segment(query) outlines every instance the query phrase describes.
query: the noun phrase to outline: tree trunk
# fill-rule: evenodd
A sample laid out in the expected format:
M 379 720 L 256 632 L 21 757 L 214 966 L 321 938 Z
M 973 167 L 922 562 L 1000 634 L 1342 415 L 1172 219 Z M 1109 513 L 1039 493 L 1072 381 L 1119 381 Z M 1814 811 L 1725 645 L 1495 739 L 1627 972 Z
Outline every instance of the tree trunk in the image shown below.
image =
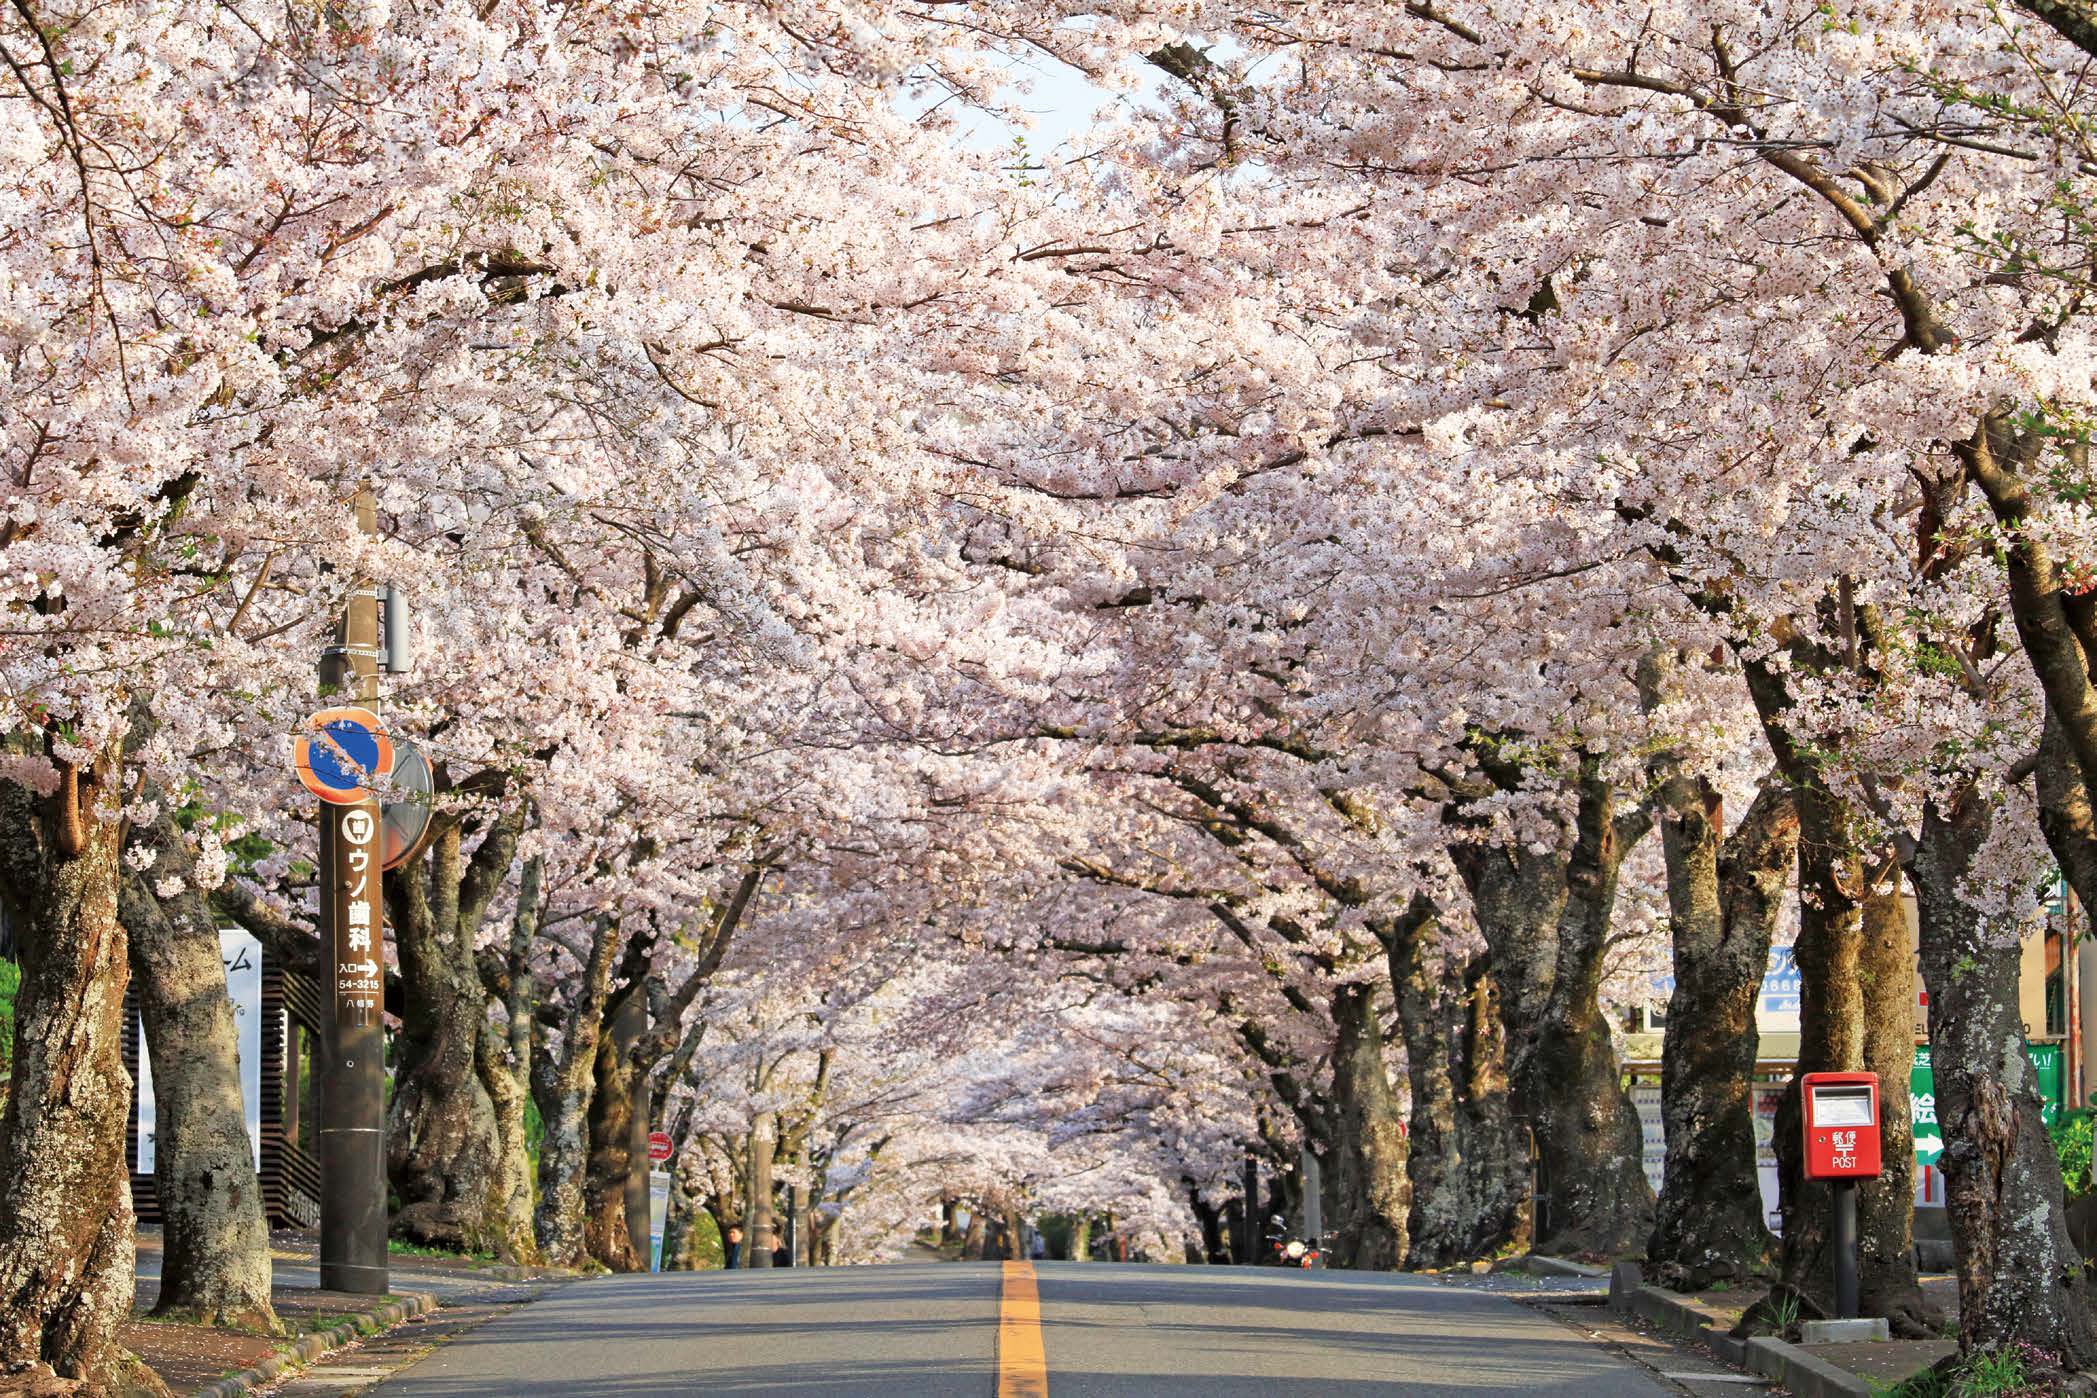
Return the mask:
M 1462 1088 L 1457 1097 L 1459 1134 L 1466 1163 L 1464 1185 L 1476 1203 L 1477 1230 L 1469 1253 L 1474 1259 L 1507 1251 L 1529 1251 L 1534 1241 L 1535 1194 L 1528 1137 L 1513 1117 L 1507 1069 L 1502 1011 L 1489 953 L 1480 950 L 1468 958 L 1463 970 Z
M 634 1070 L 628 1050 L 645 1029 L 645 1006 L 638 983 L 608 1005 L 605 1030 L 596 1038 L 595 1083 L 588 1110 L 588 1155 L 584 1192 L 584 1234 L 587 1253 L 615 1273 L 646 1270 L 628 1227 L 627 1193 L 631 1164 Z
M 539 1260 L 534 1228 L 531 1172 L 525 1109 L 529 1094 L 522 1072 L 528 1072 L 528 1027 L 525 1059 L 520 1062 L 507 1028 L 490 1023 L 483 1025 L 475 1067 L 495 1113 L 496 1147 L 490 1170 L 489 1210 L 482 1234 L 486 1244 L 503 1262 L 527 1266 Z
M 1566 868 L 1567 897 L 1558 932 L 1558 963 L 1547 1011 L 1529 1066 L 1535 1092 L 1530 1098 L 1545 1126 L 1539 1143 L 1555 1200 L 1565 1211 L 1553 1220 L 1548 1244 L 1564 1252 L 1614 1256 L 1642 1247 L 1653 1226 L 1654 1196 L 1642 1170 L 1643 1127 L 1626 1091 L 1599 994 L 1622 860 L 1651 823 L 1641 811 L 1618 817 L 1614 810 L 1614 793 L 1598 774 L 1598 760 L 1583 757 L 1574 842 Z
M 133 831 L 132 844 L 155 852 L 150 874 L 125 877 L 120 905 L 156 1092 L 155 1180 L 163 1221 L 163 1257 L 155 1316 L 280 1333 L 271 1302 L 272 1270 L 267 1221 L 242 1099 L 236 1025 L 215 921 L 202 894 L 190 886 L 164 903 L 146 886 L 145 878 L 190 877 L 194 866 L 172 814 L 164 809 L 150 826 Z
M 1914 1163 L 1911 1103 L 1907 1087 L 1913 1067 L 1916 964 L 1896 869 L 1879 886 L 1868 890 L 1861 918 L 1860 973 L 1865 985 L 1865 1067 L 1879 1076 L 1883 1168 L 1878 1178 L 1861 1182 L 1858 1191 L 1860 1309 L 1865 1315 L 1886 1317 L 1896 1337 L 1923 1339 L 1942 1335 L 1942 1318 L 1922 1295 L 1914 1251 Z
M 1462 841 L 1449 851 L 1471 894 L 1498 984 L 1513 1112 L 1532 1129 L 1540 1162 L 1539 1245 L 1568 1253 L 1621 1254 L 1642 1245 L 1652 1228 L 1653 1197 L 1642 1170 L 1642 1128 L 1625 1092 L 1599 998 L 1602 963 L 1622 859 L 1650 823 L 1640 812 L 1615 815 L 1613 794 L 1599 775 L 1599 759 L 1582 755 L 1574 826 L 1557 848 L 1540 855 L 1528 846 Z M 1450 814 L 1459 827 L 1470 822 L 1462 802 Z
M 533 1090 L 543 1122 L 539 1166 L 539 1200 L 534 1216 L 534 1236 L 542 1258 L 552 1266 L 575 1267 L 587 1257 L 584 1222 L 594 1078 L 617 928 L 608 918 L 599 918 L 593 926 L 591 951 L 568 1015 L 558 1057 L 541 1054 L 534 1066 Z
M 1245 1154 L 1242 1169 L 1241 1197 L 1238 1208 L 1239 1233 L 1236 1240 L 1235 1259 L 1238 1265 L 1250 1265 L 1258 1260 L 1260 1252 L 1261 1222 L 1259 1211 L 1259 1170 L 1257 1158 L 1249 1148 Z
M 627 1234 L 642 1271 L 648 1271 L 652 1265 L 653 1233 L 649 1148 L 654 1103 L 649 1076 L 643 1067 L 636 1064 L 629 1067 L 632 1098 L 630 1113 L 624 1199 Z M 645 1030 L 645 1004 L 643 1026 Z
M 426 856 L 406 864 L 386 884 L 403 986 L 402 1029 L 395 1042 L 397 1064 L 388 1112 L 388 1174 L 398 1204 L 392 1224 L 395 1234 L 419 1244 L 468 1251 L 494 1251 L 508 1244 L 509 1184 L 497 1167 L 501 1146 L 495 1108 L 479 1067 L 489 999 L 475 955 L 475 943 L 488 904 L 507 872 L 523 818 L 515 809 L 498 817 L 468 863 L 462 856 L 459 820 L 445 816 Z
M 1945 1144 L 1941 1163 L 1958 1267 L 1961 1348 L 1968 1351 L 2028 1342 L 2078 1371 L 2097 1367 L 2097 1332 L 2093 1332 L 2085 1267 L 2067 1231 L 2058 1159 L 2044 1128 L 2034 1073 L 2027 1056 L 2017 997 L 2021 953 L 2016 927 L 1986 914 L 1971 901 L 1967 885 L 1975 856 L 1988 837 L 1991 815 L 1983 798 L 1968 790 L 1957 795 L 1949 817 L 1927 806 L 1911 869 L 1921 918 L 1921 965 L 1929 996 L 1937 1113 Z
M 1182 1183 L 1190 1209 L 1196 1219 L 1201 1238 L 1200 1255 L 1197 1260 L 1205 1265 L 1227 1260 L 1228 1248 L 1225 1240 L 1226 1228 L 1225 1210 L 1206 1202 L 1192 1178 L 1182 1177 Z
M 1767 1266 L 1772 1240 L 1763 1219 L 1755 1159 L 1751 1082 L 1760 1044 L 1754 1010 L 1797 849 L 1797 810 L 1786 788 L 1766 785 L 1731 838 L 1724 838 L 1719 798 L 1707 780 L 1691 776 L 1670 752 L 1650 764 L 1657 780 L 1668 885 L 1674 974 L 1663 1053 L 1662 1107 L 1666 1134 L 1666 1171 L 1646 1256 L 1667 1285 L 1698 1291 L 1715 1280 L 1744 1278 Z
M 1513 1167 L 1523 1154 L 1508 1115 L 1504 1063 L 1499 1061 L 1500 1034 L 1485 956 L 1463 960 L 1449 950 L 1438 915 L 1425 898 L 1417 898 L 1404 916 L 1379 934 L 1385 944 L 1405 1048 L 1410 1095 L 1407 1159 L 1410 1205 L 1407 1218 L 1408 1268 L 1438 1268 L 1493 1254 L 1528 1241 L 1526 1173 Z
M 768 1111 L 757 1113 L 749 1139 L 745 1235 L 746 1241 L 745 1267 L 769 1269 L 773 1264 L 772 1251 L 778 1245 L 775 1235 L 773 1167 L 777 1132 L 776 1113 Z M 972 1219 L 972 1235 L 982 1220 L 977 1216 Z
M 1793 952 L 1801 983 L 1800 1048 L 1793 1083 L 1780 1099 L 1774 1127 L 1783 1223 L 1780 1268 L 1784 1281 L 1833 1313 L 1829 1228 L 1832 1207 L 1830 1187 L 1804 1179 L 1801 1110 L 1797 1080 L 1809 1072 L 1862 1070 L 1864 1009 L 1861 981 L 1862 918 L 1858 895 L 1865 883 L 1861 858 L 1855 850 L 1847 807 L 1816 786 L 1797 790 L 1800 819 L 1799 876 L 1800 926 Z
M 969 1220 L 964 1231 L 961 1259 L 967 1261 L 979 1261 L 984 1259 L 987 1229 L 980 1207 L 969 1205 Z
M 1338 1235 L 1336 1253 L 1344 1266 L 1365 1270 L 1397 1269 L 1407 1251 L 1406 1222 L 1411 1197 L 1407 1178 L 1407 1147 L 1400 1113 L 1383 1064 L 1383 1042 L 1371 984 L 1356 983 L 1339 987 L 1333 994 L 1332 1013 L 1337 1035 L 1333 1058 L 1334 1146 L 1329 1162 L 1329 1187 L 1337 1205 L 1333 1222 Z
M 14 919 L 21 965 L 8 1096 L 0 1122 L 0 1375 L 32 1380 L 47 1374 L 78 1381 L 94 1392 L 167 1393 L 157 1377 L 119 1346 L 115 1332 L 132 1305 L 135 1240 L 124 1142 L 131 1087 L 120 1056 L 124 998 L 129 975 L 126 933 L 118 918 L 122 744 L 111 742 L 88 773 L 61 765 L 57 793 L 40 798 L 12 781 L 0 780 L 0 874 Z
M 535 993 L 531 959 L 540 913 L 543 859 L 536 855 L 525 862 L 513 915 L 503 996 L 504 1024 L 485 1024 L 477 1058 L 477 1069 L 495 1111 L 497 1148 L 490 1227 L 497 1256 L 507 1263 L 529 1265 L 540 1260 L 534 1230 L 532 1182 L 526 1111 L 532 1093 Z

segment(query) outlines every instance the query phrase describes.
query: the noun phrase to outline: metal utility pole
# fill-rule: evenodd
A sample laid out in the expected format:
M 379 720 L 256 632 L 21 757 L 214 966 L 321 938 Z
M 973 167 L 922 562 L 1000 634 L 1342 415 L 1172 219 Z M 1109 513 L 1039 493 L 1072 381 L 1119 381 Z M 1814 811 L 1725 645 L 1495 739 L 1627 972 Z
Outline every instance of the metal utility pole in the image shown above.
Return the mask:
M 1245 1154 L 1243 1168 L 1242 1249 L 1238 1259 L 1239 1265 L 1253 1265 L 1259 1261 L 1265 1225 L 1261 1210 L 1259 1160 L 1249 1149 Z
M 1301 1147 L 1300 1160 L 1303 1178 L 1303 1213 L 1305 1241 L 1311 1247 L 1321 1247 L 1324 1229 L 1321 1161 L 1306 1141 Z
M 331 1006 L 321 1075 L 318 1144 L 321 1183 L 320 1286 L 324 1289 L 379 1296 L 389 1290 L 383 1072 L 383 931 L 381 806 L 375 798 L 354 804 L 322 804 L 320 815 L 321 939 L 326 950 Z M 323 694 L 337 703 L 354 703 L 376 711 L 379 646 L 377 593 L 370 580 L 357 580 L 338 627 L 336 644 L 323 651 L 318 671 Z M 353 501 L 358 527 L 366 535 L 376 535 L 375 499 L 367 485 Z

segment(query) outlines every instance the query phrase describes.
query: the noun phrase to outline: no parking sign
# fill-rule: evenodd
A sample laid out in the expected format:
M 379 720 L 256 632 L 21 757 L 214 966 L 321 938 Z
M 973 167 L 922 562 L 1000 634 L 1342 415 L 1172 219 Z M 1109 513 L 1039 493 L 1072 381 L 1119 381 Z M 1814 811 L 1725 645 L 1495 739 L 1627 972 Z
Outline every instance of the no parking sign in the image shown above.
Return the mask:
M 324 710 L 310 717 L 295 743 L 295 766 L 301 783 L 324 802 L 349 806 L 376 798 L 368 783 L 391 773 L 394 761 L 393 745 L 373 712 L 360 706 Z

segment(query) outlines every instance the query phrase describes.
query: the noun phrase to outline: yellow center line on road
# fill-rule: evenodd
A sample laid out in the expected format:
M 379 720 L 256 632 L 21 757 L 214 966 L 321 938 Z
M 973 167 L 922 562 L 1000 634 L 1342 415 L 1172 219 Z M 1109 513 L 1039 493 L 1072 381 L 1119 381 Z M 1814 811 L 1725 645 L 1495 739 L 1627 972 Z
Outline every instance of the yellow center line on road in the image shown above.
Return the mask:
M 999 1314 L 997 1398 L 1047 1398 L 1048 1388 L 1044 1347 L 1040 1327 L 1040 1305 L 1035 1271 L 1029 1262 L 1017 1261 L 1003 1263 Z

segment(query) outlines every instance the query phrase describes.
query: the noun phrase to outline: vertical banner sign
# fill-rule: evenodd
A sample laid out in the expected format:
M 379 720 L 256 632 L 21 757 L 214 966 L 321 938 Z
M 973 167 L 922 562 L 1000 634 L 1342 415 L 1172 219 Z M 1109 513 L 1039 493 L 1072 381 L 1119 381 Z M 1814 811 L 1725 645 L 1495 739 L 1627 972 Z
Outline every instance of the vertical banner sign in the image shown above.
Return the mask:
M 1642 1164 L 1649 1186 L 1657 1196 L 1662 1191 L 1665 1169 L 1666 1143 L 1661 1086 L 1653 1082 L 1634 1082 L 1629 1089 L 1629 1094 L 1640 1119 L 1642 1134 Z
M 1751 1084 L 1751 1098 L 1758 1183 L 1765 1223 L 1774 1233 L 1781 1234 L 1781 1217 L 1778 1161 L 1775 1152 L 1775 1126 L 1777 1110 L 1787 1090 L 1787 1084 L 1757 1081 Z
M 335 1021 L 338 1027 L 364 1029 L 378 1025 L 383 988 L 378 961 L 380 916 L 376 904 L 379 886 L 378 818 L 370 804 L 342 809 L 337 817 L 343 867 L 340 920 L 337 928 Z
M 332 965 L 328 1064 L 321 1083 L 320 1161 L 322 1186 L 321 1283 L 324 1288 L 361 1294 L 383 1294 L 388 1290 L 387 1207 L 384 1166 L 383 1009 L 380 808 L 376 799 L 352 805 L 322 805 L 321 867 L 329 895 L 323 900 L 324 936 Z
M 220 928 L 221 953 L 234 1016 L 244 1115 L 256 1169 L 261 1169 L 262 949 L 258 940 L 243 928 Z
M 671 1176 L 666 1171 L 650 1170 L 649 1178 L 650 1216 L 649 1251 L 651 1272 L 662 1272 L 662 1253 L 671 1183 Z

